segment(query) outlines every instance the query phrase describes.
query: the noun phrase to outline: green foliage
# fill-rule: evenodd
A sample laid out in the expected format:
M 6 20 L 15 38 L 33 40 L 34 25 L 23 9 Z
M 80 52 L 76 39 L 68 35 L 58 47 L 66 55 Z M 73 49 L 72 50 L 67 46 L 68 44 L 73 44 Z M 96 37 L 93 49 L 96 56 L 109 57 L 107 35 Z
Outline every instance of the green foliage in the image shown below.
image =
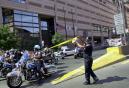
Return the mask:
M 56 45 L 64 41 L 64 36 L 58 33 L 54 33 L 56 34 L 52 37 L 52 41 L 53 45 Z M 58 47 L 57 48 L 58 50 Z
M 0 26 L 0 48 L 5 49 L 5 50 L 8 49 L 12 48 L 16 48 L 20 40 L 19 39 L 15 34 L 16 33 L 14 33 L 10 31 L 8 26 L 4 25 L 5 26 Z

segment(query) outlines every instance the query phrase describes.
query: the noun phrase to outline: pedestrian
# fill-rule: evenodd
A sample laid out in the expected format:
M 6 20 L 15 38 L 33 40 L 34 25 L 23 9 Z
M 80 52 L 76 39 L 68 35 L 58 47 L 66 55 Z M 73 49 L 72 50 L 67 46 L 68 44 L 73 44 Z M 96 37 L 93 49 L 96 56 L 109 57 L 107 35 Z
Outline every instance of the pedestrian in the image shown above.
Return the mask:
M 85 42 L 82 37 L 77 37 L 73 39 L 72 43 L 76 44 L 77 46 L 83 49 L 84 56 L 83 54 L 84 58 L 84 63 L 85 67 L 84 65 L 85 69 L 85 77 L 86 81 L 84 83 L 85 85 L 89 85 L 90 83 L 90 77 L 91 75 L 94 81 L 93 83 L 95 83 L 99 80 L 97 76 L 95 74 L 92 69 L 92 65 L 93 61 L 92 54 L 93 48 L 91 43 L 89 39 L 87 38 Z

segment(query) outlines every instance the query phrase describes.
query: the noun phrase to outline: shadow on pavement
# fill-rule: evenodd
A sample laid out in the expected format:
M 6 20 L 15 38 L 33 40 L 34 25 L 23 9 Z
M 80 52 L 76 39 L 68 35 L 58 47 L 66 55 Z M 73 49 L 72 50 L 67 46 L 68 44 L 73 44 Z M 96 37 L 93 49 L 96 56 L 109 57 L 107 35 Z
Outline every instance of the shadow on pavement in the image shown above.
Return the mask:
M 31 88 L 34 88 L 40 86 L 41 86 L 45 83 L 49 83 L 53 80 L 64 75 L 65 74 L 67 74 L 63 72 L 66 70 L 60 70 L 56 72 L 57 73 L 51 74 L 53 75 L 47 78 L 45 78 L 41 80 L 30 82 L 20 87 L 23 88 L 27 88 L 31 86 L 34 86 Z
M 108 77 L 105 79 L 103 79 L 97 82 L 96 84 L 100 84 L 109 83 L 115 81 L 121 81 L 129 78 L 125 77 L 113 76 L 115 77 Z

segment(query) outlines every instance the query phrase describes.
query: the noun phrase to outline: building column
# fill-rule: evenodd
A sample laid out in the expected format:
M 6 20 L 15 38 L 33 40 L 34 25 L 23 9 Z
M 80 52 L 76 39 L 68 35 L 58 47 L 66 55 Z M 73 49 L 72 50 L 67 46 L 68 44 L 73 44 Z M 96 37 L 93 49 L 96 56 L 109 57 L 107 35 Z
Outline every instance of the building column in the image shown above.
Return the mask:
M 4 24 L 3 23 L 3 19 L 2 12 L 2 7 L 0 7 L 0 25 Z
M 95 46 L 94 41 L 94 30 L 92 29 L 91 33 L 92 31 L 91 35 L 92 33 L 91 39 L 93 47 Z
M 104 40 L 103 29 L 102 25 L 100 28 L 101 36 L 101 46 L 103 46 Z

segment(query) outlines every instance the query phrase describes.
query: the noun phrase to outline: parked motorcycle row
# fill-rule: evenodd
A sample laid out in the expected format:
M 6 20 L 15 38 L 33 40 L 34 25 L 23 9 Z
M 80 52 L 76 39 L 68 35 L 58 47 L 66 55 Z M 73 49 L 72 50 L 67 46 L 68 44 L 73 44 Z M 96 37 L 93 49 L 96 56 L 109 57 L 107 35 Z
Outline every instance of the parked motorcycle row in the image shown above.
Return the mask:
M 34 51 L 26 51 L 28 50 L 23 51 L 12 49 L 5 52 L 1 55 L 0 56 L 0 78 L 6 78 L 7 84 L 9 88 L 18 88 L 22 86 L 23 80 L 29 81 L 33 81 L 42 80 L 46 78 L 51 76 L 53 73 L 57 72 L 57 70 L 56 66 L 59 62 L 60 59 L 64 59 L 64 57 L 74 51 L 73 50 L 69 51 L 68 50 L 70 49 L 65 48 L 64 52 L 61 51 L 57 52 L 53 52 L 53 50 L 49 48 L 45 48 L 41 51 L 39 46 L 34 46 L 36 47 Z M 80 49 L 76 47 L 74 52 L 73 54 L 75 59 L 76 59 L 83 56 L 83 54 Z M 36 56 L 37 54 L 38 56 L 38 57 Z M 40 55 L 40 60 L 39 58 Z
M 62 56 L 53 53 L 53 51 L 48 49 L 41 51 L 42 53 L 42 59 L 38 60 L 33 57 L 33 52 L 25 51 L 18 51 L 13 49 L 12 51 L 12 49 L 10 50 L 5 52 L 4 54 L 0 55 L 0 78 L 6 78 L 8 87 L 13 88 L 19 88 L 22 84 L 23 80 L 30 81 L 32 81 L 44 79 L 50 76 L 55 72 L 57 72 L 56 65 L 61 57 Z

